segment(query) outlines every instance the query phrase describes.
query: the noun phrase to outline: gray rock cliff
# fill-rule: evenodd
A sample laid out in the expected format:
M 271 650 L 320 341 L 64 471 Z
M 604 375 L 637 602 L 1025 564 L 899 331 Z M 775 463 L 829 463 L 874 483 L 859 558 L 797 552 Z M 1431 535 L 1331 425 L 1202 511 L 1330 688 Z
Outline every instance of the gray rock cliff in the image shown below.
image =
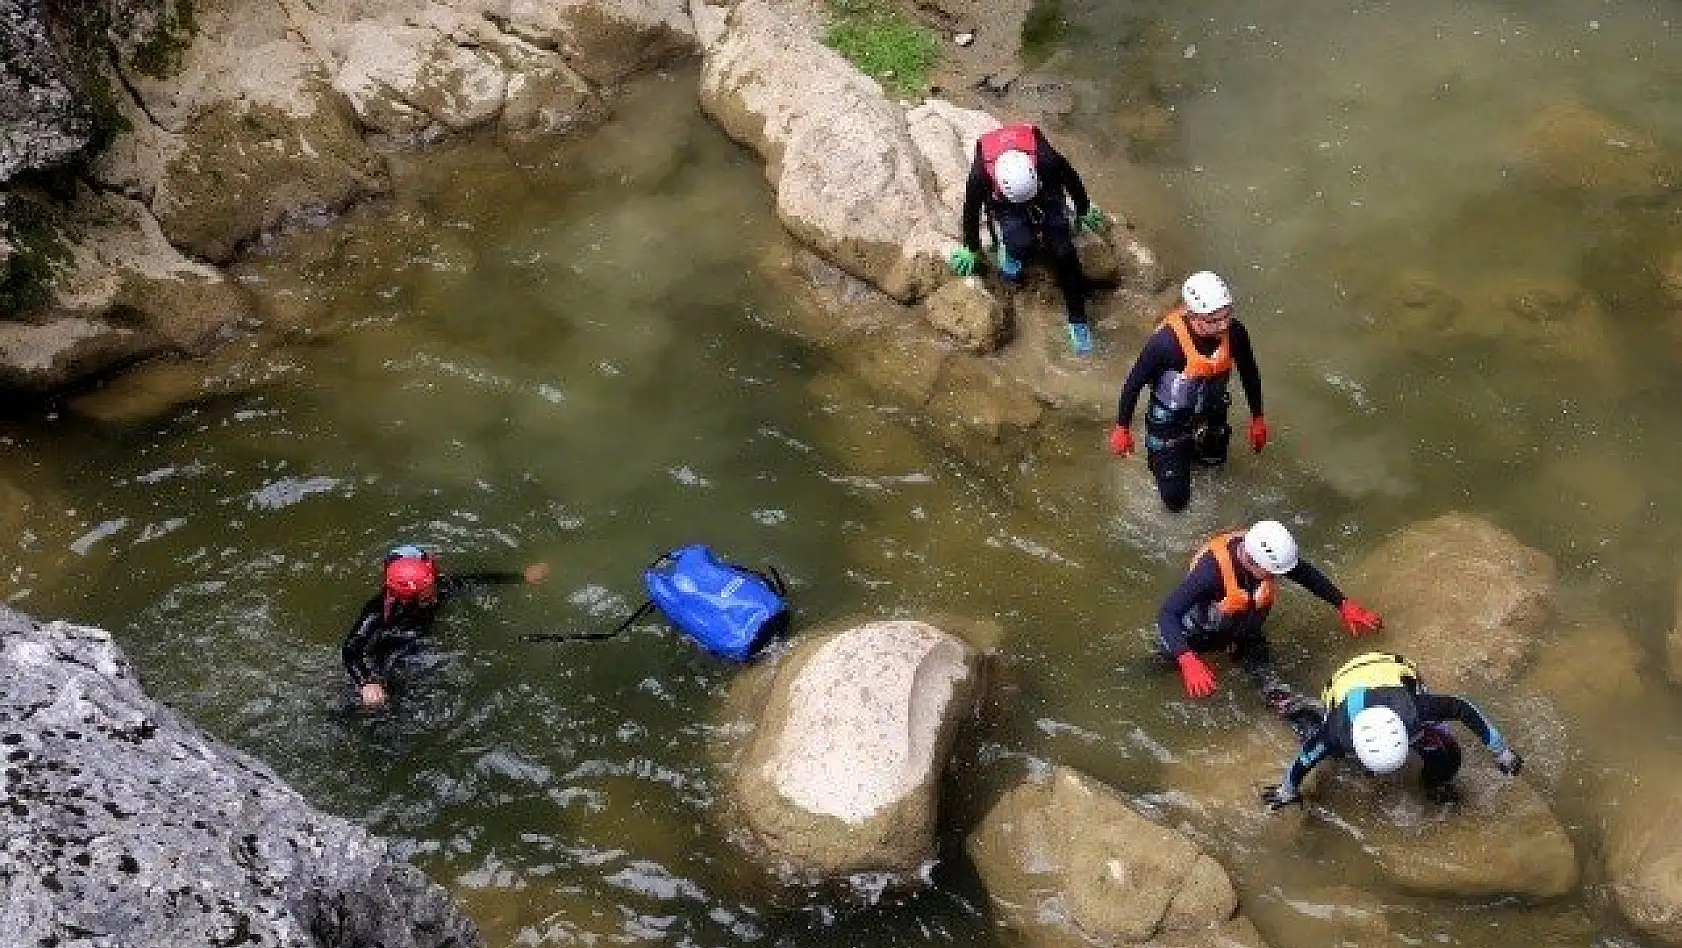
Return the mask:
M 48 948 L 166 948 L 251 945 L 309 948 L 482 948 L 477 927 L 420 871 L 390 856 L 385 842 L 344 820 L 318 811 L 262 763 L 220 743 L 143 692 L 133 670 L 105 631 L 58 622 L 40 623 L 0 606 L 0 754 L 5 758 L 0 813 L 5 825 L 0 856 L 0 945 Z

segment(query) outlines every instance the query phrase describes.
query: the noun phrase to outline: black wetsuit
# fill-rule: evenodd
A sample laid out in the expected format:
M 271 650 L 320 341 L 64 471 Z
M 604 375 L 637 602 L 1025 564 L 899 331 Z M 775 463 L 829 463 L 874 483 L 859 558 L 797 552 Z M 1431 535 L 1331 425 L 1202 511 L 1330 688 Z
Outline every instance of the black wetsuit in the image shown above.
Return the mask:
M 996 228 L 996 235 L 1011 256 L 1023 264 L 1032 259 L 1036 247 L 1044 247 L 1050 254 L 1070 323 L 1086 323 L 1085 301 L 1086 285 L 1073 242 L 1073 233 L 1065 197 L 1073 203 L 1077 218 L 1086 213 L 1090 205 L 1083 183 L 1072 165 L 1052 147 L 1040 130 L 1035 127 L 1036 171 L 1041 186 L 1032 201 L 1012 203 L 995 194 L 994 184 L 988 176 L 979 143 L 975 151 L 967 183 L 962 216 L 964 246 L 978 254 L 982 251 L 980 236 L 981 212 L 984 205 Z
M 1227 417 L 1231 397 L 1223 388 L 1196 412 L 1170 412 L 1153 394 L 1145 429 L 1148 462 L 1165 505 L 1171 510 L 1183 510 L 1189 501 L 1191 488 L 1191 464 L 1194 460 L 1210 466 L 1225 463 L 1231 432 Z M 1153 390 L 1166 371 L 1183 372 L 1187 363 L 1173 330 L 1164 324 L 1148 338 L 1126 378 L 1118 400 L 1117 424 L 1130 429 L 1139 395 L 1148 384 Z M 1261 379 L 1248 332 L 1240 320 L 1233 318 L 1228 331 L 1233 358 L 1252 417 L 1263 414 Z M 1201 338 L 1193 336 L 1193 344 L 1203 355 L 1212 355 L 1219 344 L 1219 337 Z
M 389 685 L 392 674 L 398 664 L 417 650 L 444 602 L 476 586 L 522 583 L 524 576 L 516 572 L 487 571 L 442 576 L 437 583 L 438 596 L 432 604 L 424 606 L 407 606 L 394 600 L 389 617 L 385 611 L 385 593 L 376 594 L 365 604 L 346 637 L 341 648 L 343 664 L 354 685 L 358 687 L 371 682 Z
M 1162 604 L 1158 616 L 1159 640 L 1166 655 L 1173 660 L 1186 651 L 1201 653 L 1229 650 L 1236 663 L 1256 685 L 1271 708 L 1301 729 L 1301 712 L 1311 704 L 1318 720 L 1318 704 L 1295 691 L 1278 673 L 1272 663 L 1269 645 L 1262 631 L 1268 612 L 1253 609 L 1230 618 L 1222 617 L 1214 607 L 1225 598 L 1225 588 L 1215 556 L 1203 554 Z M 1284 576 L 1333 606 L 1340 606 L 1346 598 L 1332 581 L 1306 559 L 1302 559 Z M 1237 553 L 1242 537 L 1230 537 L 1228 551 L 1234 562 L 1234 574 L 1240 586 L 1252 596 L 1262 581 L 1237 564 Z
M 1308 773 L 1325 758 L 1353 755 L 1352 722 L 1355 715 L 1366 708 L 1380 706 L 1395 710 L 1408 731 L 1411 747 L 1422 755 L 1421 783 L 1429 790 L 1448 784 L 1461 766 L 1461 750 L 1445 722 L 1460 721 L 1494 753 L 1506 745 L 1502 736 L 1485 714 L 1469 701 L 1456 696 L 1431 694 L 1411 675 L 1401 685 L 1356 688 L 1331 708 L 1322 725 L 1306 739 L 1301 750 L 1286 772 L 1285 785 L 1299 791 Z

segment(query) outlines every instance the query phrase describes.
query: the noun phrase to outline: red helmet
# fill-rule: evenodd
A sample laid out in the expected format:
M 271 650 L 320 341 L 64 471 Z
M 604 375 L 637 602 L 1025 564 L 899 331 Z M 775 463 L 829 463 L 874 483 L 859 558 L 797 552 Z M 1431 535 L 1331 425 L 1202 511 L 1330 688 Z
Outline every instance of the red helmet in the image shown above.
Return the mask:
M 391 559 L 385 564 L 383 589 L 390 598 L 406 603 L 428 603 L 436 600 L 438 572 L 436 562 L 429 553 L 418 556 L 408 556 Z

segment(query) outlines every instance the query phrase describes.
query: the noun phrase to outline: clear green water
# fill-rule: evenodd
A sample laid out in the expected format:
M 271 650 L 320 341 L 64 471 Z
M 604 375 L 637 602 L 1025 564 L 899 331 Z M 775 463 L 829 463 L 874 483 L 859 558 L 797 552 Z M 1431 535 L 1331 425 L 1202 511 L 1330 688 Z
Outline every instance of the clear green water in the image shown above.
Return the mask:
M 1215 526 L 1288 510 L 1311 553 L 1336 573 L 1394 527 L 1453 508 L 1480 512 L 1559 560 L 1568 599 L 1610 613 L 1655 657 L 1670 624 L 1676 519 L 1675 355 L 1651 266 L 1675 245 L 1675 193 L 1611 199 L 1549 190 L 1529 176 L 1511 138 L 1536 108 L 1570 96 L 1681 151 L 1674 5 L 1065 3 L 1072 65 L 1097 83 L 1071 120 L 1087 138 L 1117 147 L 1110 107 L 1129 91 L 1108 61 L 1147 58 L 1184 136 L 1149 162 L 1170 186 L 1182 265 L 1231 272 L 1260 348 L 1277 442 L 1259 463 L 1244 454 L 1183 519 L 1157 511 L 1142 469 L 1093 454 L 996 475 L 931 449 L 894 407 L 872 404 L 815 352 L 775 332 L 782 304 L 763 271 L 779 240 L 760 168 L 695 115 L 689 74 L 640 87 L 601 134 L 515 163 L 494 146 L 463 146 L 407 159 L 395 197 L 333 228 L 289 238 L 240 266 L 284 342 L 227 355 L 212 393 L 183 414 L 133 428 L 98 427 L 69 412 L 6 423 L 0 471 L 32 499 L 0 574 L 22 608 L 113 628 L 157 695 L 276 767 L 316 802 L 391 837 L 468 905 L 494 943 L 990 944 L 1000 939 L 953 840 L 929 894 L 856 909 L 822 893 L 768 893 L 713 821 L 723 780 L 704 752 L 730 671 L 653 625 L 613 642 L 557 646 L 520 643 L 523 632 L 601 630 L 635 604 L 635 571 L 661 549 L 700 538 L 790 575 L 805 619 L 947 611 L 998 621 L 1006 660 L 995 706 L 949 803 L 955 829 L 1034 760 L 1070 763 L 1133 793 L 1162 790 L 1161 759 L 1227 741 L 1256 711 L 1239 688 L 1193 707 L 1150 657 L 1151 616 L 1191 546 Z M 548 580 L 456 606 L 441 625 L 436 665 L 386 718 L 344 716 L 337 644 L 393 542 L 431 542 L 460 568 L 552 564 Z M 1594 347 L 1514 344 L 1523 327 L 1450 342 L 1397 329 L 1398 274 L 1417 274 L 1469 298 L 1484 281 L 1550 281 L 1585 290 L 1607 313 Z M 1465 945 L 1630 943 L 1594 890 L 1550 908 L 1448 904 L 1381 893 L 1403 938 Z M 1247 850 L 1229 858 L 1250 911 L 1276 945 L 1317 944 L 1326 931 L 1307 918 L 1348 864 Z M 1326 616 L 1295 595 L 1274 623 L 1286 662 L 1307 681 L 1335 665 Z M 1662 707 L 1629 728 L 1661 741 L 1682 717 Z M 1533 758 L 1557 773 L 1577 750 L 1551 746 Z M 1559 787 L 1555 805 L 1577 813 L 1571 787 Z

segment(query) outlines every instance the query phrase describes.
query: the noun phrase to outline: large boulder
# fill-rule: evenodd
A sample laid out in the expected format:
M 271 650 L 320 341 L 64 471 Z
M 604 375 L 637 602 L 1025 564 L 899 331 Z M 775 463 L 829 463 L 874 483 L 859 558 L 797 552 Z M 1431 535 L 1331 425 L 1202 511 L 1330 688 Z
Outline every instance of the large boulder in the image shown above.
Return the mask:
M 1535 901 L 1557 898 L 1575 890 L 1579 876 L 1574 846 L 1544 799 L 1524 780 L 1505 777 L 1495 770 L 1473 740 L 1469 747 L 1461 734 L 1466 762 L 1455 782 L 1462 801 L 1448 806 L 1425 802 L 1410 771 L 1396 780 L 1376 780 L 1353 766 L 1323 765 L 1311 778 L 1306 792 L 1337 817 L 1334 824 L 1350 833 L 1392 883 L 1408 892 L 1446 898 L 1513 896 Z
M 920 299 L 941 283 L 957 220 L 941 207 L 927 159 L 909 133 L 905 111 L 887 99 L 879 85 L 815 39 L 809 26 L 797 20 L 791 11 L 760 0 L 744 0 L 731 8 L 720 36 L 705 49 L 701 83 L 702 109 L 729 135 L 761 155 L 774 188 L 779 218 L 793 235 L 842 268 L 905 303 Z M 956 108 L 922 116 L 929 136 L 938 141 Z M 987 121 L 979 117 L 965 127 L 978 127 Z
M 1366 557 L 1345 585 L 1383 614 L 1386 628 L 1377 646 L 1402 653 L 1421 667 L 1432 687 L 1447 692 L 1498 687 L 1512 683 L 1530 661 L 1539 634 L 1552 614 L 1556 592 L 1555 569 L 1552 559 L 1485 520 L 1461 513 L 1452 513 L 1402 529 Z
M 970 835 L 966 845 L 992 903 L 1026 943 L 1037 948 L 1083 948 L 1090 945 L 1262 945 L 1249 921 L 1237 916 L 1238 897 L 1224 869 L 1185 835 L 1143 817 L 1117 792 L 1069 768 L 1058 767 L 1046 779 L 1026 781 L 1007 792 Z
M 1258 785 L 1279 782 L 1298 745 L 1282 723 L 1267 720 L 1238 737 L 1173 761 L 1163 772 L 1164 785 L 1174 788 L 1166 802 L 1205 826 L 1219 827 L 1220 836 L 1239 849 L 1278 850 L 1300 845 L 1303 834 L 1313 832 L 1320 860 L 1345 878 L 1368 877 L 1408 892 L 1449 898 L 1506 895 L 1537 901 L 1559 897 L 1576 887 L 1578 871 L 1574 847 L 1543 797 L 1524 779 L 1501 776 L 1476 740 L 1457 728 L 1464 755 L 1463 769 L 1455 782 L 1462 801 L 1450 804 L 1428 803 L 1418 785 L 1418 761 L 1391 778 L 1372 778 L 1351 760 L 1325 760 L 1305 782 L 1305 806 L 1271 814 L 1258 799 Z M 1329 842 L 1323 834 L 1345 837 L 1342 843 Z
M 389 854 L 385 843 L 346 821 L 315 810 L 265 765 L 218 742 L 143 693 L 132 669 L 105 631 L 62 623 L 40 624 L 0 607 L 0 742 L 8 757 L 0 806 L 6 814 L 6 841 L 0 860 L 5 898 L 0 910 L 0 930 L 7 945 L 261 945 L 285 948 L 348 948 L 378 944 L 390 948 L 473 948 L 484 945 L 474 924 L 451 903 L 444 890 Z
M 1682 797 L 1675 791 L 1682 779 L 1682 759 L 1670 747 L 1649 747 L 1643 752 L 1637 773 L 1631 774 L 1623 767 L 1607 768 L 1596 798 L 1600 808 L 1600 827 L 1604 835 L 1605 869 L 1615 902 L 1632 927 L 1663 945 L 1682 946 Z
M 804 636 L 780 660 L 764 693 L 739 697 L 758 710 L 758 722 L 735 770 L 733 800 L 759 851 L 780 873 L 838 880 L 861 870 L 882 873 L 905 885 L 919 882 L 921 869 L 934 855 L 938 784 L 959 725 L 973 713 L 979 685 L 978 654 L 961 640 L 921 621 L 877 621 L 830 634 Z

